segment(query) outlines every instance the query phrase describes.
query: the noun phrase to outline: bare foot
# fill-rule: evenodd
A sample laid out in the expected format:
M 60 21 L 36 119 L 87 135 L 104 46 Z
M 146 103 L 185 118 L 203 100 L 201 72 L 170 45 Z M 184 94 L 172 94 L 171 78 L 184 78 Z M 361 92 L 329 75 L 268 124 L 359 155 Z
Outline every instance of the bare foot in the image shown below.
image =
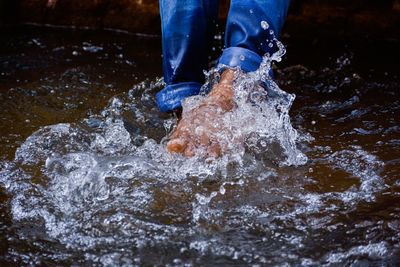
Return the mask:
M 196 155 L 201 151 L 208 157 L 218 157 L 223 153 L 226 148 L 226 144 L 224 144 L 218 136 L 226 130 L 222 122 L 223 115 L 234 108 L 235 104 L 233 100 L 234 93 L 232 87 L 234 76 L 234 70 L 228 69 L 223 72 L 219 83 L 215 85 L 207 97 L 201 102 L 199 106 L 188 112 L 184 113 L 175 130 L 172 134 L 170 140 L 167 144 L 167 150 L 171 152 L 180 153 L 189 157 Z

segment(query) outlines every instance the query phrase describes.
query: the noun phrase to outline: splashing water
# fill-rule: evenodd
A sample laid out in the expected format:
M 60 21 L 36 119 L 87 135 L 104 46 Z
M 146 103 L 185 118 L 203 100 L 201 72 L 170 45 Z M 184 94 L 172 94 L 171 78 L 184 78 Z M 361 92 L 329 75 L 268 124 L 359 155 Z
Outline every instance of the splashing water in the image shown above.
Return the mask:
M 218 141 L 228 150 L 228 159 L 241 158 L 247 151 L 258 157 L 264 157 L 265 162 L 269 156 L 269 161 L 279 166 L 290 165 L 304 165 L 307 161 L 307 157 L 297 149 L 296 142 L 298 138 L 298 133 L 292 126 L 290 122 L 289 110 L 295 98 L 294 94 L 289 94 L 280 89 L 270 76 L 273 61 L 280 61 L 285 52 L 285 48 L 279 41 L 275 39 L 279 50 L 270 57 L 266 55 L 257 71 L 248 73 L 244 73 L 237 69 L 235 79 L 233 84 L 234 100 L 237 106 L 232 112 L 228 112 L 224 114 L 222 121 L 216 128 L 229 130 L 217 134 Z M 225 66 L 218 66 L 218 68 L 214 69 L 207 73 L 208 81 L 202 88 L 199 96 L 188 98 L 183 102 L 183 114 L 187 113 L 200 105 L 215 82 L 219 80 L 219 74 Z
M 102 111 L 79 122 L 57 124 L 43 127 L 27 138 L 17 149 L 14 161 L 1 163 L 0 181 L 11 196 L 12 223 L 33 227 L 35 231 L 16 230 L 21 240 L 45 240 L 39 248 L 49 251 L 49 256 L 30 254 L 22 260 L 27 264 L 39 265 L 47 260 L 71 264 L 91 263 L 97 265 L 204 265 L 220 262 L 224 264 L 295 265 L 339 264 L 360 255 L 372 258 L 386 257 L 392 253 L 389 242 L 374 242 L 373 236 L 366 245 L 362 240 L 343 251 L 334 246 L 305 258 L 304 252 L 314 240 L 308 236 L 310 232 L 317 232 L 316 237 L 339 234 L 343 224 L 335 222 L 335 215 L 362 203 L 375 201 L 375 194 L 387 187 L 380 174 L 384 165 L 375 155 L 356 145 L 334 152 L 331 147 L 317 147 L 315 154 L 322 150 L 325 156 L 319 158 L 319 166 L 330 166 L 330 173 L 345 172 L 353 178 L 343 185 L 330 181 L 336 187 L 329 191 L 310 190 L 317 182 L 310 175 L 310 169 L 317 173 L 316 161 L 310 161 L 298 148 L 313 139 L 306 134 L 300 134 L 291 125 L 289 111 L 296 96 L 280 89 L 270 76 L 272 61 L 280 61 L 285 52 L 283 45 L 276 41 L 278 51 L 272 55 L 266 55 L 259 69 L 251 73 L 238 72 L 234 84 L 236 109 L 224 115 L 224 127 L 229 128 L 229 136 L 219 136 L 229 147 L 227 154 L 211 161 L 198 157 L 187 158 L 167 153 L 163 143 L 157 142 L 172 129 L 177 119 L 166 115 L 160 115 L 156 109 L 153 95 L 162 85 L 161 81 L 139 84 L 127 93 L 112 98 Z M 201 95 L 187 99 L 183 104 L 183 112 L 193 109 L 201 102 L 207 92 L 219 78 L 219 68 L 207 72 L 207 83 L 203 86 Z M 103 49 L 93 48 L 92 54 L 101 53 Z M 53 244 L 63 248 L 53 252 Z M 368 224 L 359 226 L 360 230 L 368 228 Z M 351 101 L 350 106 L 359 101 Z

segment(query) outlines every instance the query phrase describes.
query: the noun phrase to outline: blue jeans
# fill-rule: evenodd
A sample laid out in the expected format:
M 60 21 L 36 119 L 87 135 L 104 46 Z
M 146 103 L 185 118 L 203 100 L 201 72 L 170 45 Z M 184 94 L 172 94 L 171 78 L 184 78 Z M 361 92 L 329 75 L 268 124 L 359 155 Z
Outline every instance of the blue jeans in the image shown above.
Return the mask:
M 208 54 L 218 15 L 218 0 L 160 0 L 160 8 L 162 31 L 163 68 L 164 80 L 167 86 L 156 94 L 156 98 L 159 109 L 164 112 L 173 110 L 181 107 L 181 101 L 187 97 L 198 94 L 204 80 L 203 70 L 207 69 L 208 61 Z M 227 19 L 225 34 L 225 48 L 217 63 L 233 67 L 240 67 L 243 71 L 248 72 L 258 69 L 264 54 L 272 51 L 277 48 L 268 44 L 274 37 L 279 35 L 285 19 L 290 0 L 231 0 L 231 4 Z M 273 35 L 270 30 L 274 31 Z

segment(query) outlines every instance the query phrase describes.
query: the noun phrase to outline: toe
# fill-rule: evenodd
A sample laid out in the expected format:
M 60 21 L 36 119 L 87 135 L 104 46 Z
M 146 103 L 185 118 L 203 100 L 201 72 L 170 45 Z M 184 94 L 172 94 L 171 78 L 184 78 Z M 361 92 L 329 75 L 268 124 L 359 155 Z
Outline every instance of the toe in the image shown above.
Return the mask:
M 187 146 L 187 140 L 182 138 L 171 139 L 167 144 L 167 149 L 169 152 L 182 153 L 184 152 Z

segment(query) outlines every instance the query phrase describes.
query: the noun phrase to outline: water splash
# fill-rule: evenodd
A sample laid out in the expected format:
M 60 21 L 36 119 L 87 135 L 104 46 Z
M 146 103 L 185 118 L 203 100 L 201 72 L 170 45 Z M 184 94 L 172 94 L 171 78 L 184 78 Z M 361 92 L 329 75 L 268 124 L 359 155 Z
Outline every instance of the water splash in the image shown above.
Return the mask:
M 283 45 L 277 42 L 278 52 L 264 58 L 259 71 L 247 74 L 239 72 L 234 87 L 238 108 L 225 116 L 224 122 L 231 130 L 229 141 L 231 153 L 216 160 L 208 161 L 199 157 L 187 158 L 167 153 L 160 141 L 176 122 L 176 118 L 158 114 L 153 95 L 163 85 L 160 80 L 140 83 L 126 94 L 113 97 L 102 111 L 76 123 L 64 123 L 43 127 L 28 137 L 16 152 L 15 161 L 1 164 L 0 181 L 12 197 L 10 205 L 14 224 L 39 227 L 37 240 L 47 240 L 63 248 L 61 253 L 48 256 L 59 259 L 69 259 L 101 265 L 180 265 L 207 262 L 207 258 L 223 259 L 226 264 L 293 265 L 297 264 L 344 263 L 360 255 L 373 258 L 386 257 L 391 249 L 390 243 L 359 244 L 344 252 L 329 247 L 323 256 L 310 254 L 310 259 L 304 257 L 310 231 L 334 231 L 340 228 L 333 214 L 366 202 L 374 201 L 376 193 L 385 189 L 385 184 L 380 174 L 383 164 L 378 158 L 358 145 L 335 151 L 328 147 L 321 148 L 326 156 L 322 160 L 333 172 L 337 170 L 347 173 L 357 181 L 349 187 L 328 192 L 316 192 L 306 187 L 316 183 L 307 168 L 301 167 L 308 159 L 297 147 L 300 141 L 310 141 L 309 137 L 299 134 L 290 123 L 289 110 L 296 96 L 282 91 L 270 76 L 272 61 L 280 61 L 285 52 Z M 205 93 L 219 77 L 219 69 L 208 72 L 208 83 L 202 88 Z M 193 108 L 203 96 L 187 99 L 183 106 L 187 110 Z M 26 241 L 32 234 L 21 227 L 18 231 L 19 238 Z M 25 264 L 32 264 L 32 257 L 20 252 Z M 346 102 L 343 107 L 325 108 L 327 114 L 346 107 Z M 349 100 L 348 106 L 360 101 L 359 97 Z
M 289 165 L 302 165 L 307 162 L 307 158 L 301 151 L 297 149 L 297 144 L 299 136 L 296 130 L 291 125 L 289 113 L 290 108 L 295 98 L 295 94 L 289 94 L 279 88 L 279 87 L 271 77 L 272 69 L 272 64 L 274 61 L 279 62 L 285 54 L 285 49 L 282 43 L 275 39 L 274 42 L 279 49 L 271 56 L 265 55 L 259 69 L 255 72 L 245 73 L 237 69 L 235 79 L 233 84 L 234 98 L 237 107 L 231 112 L 227 112 L 223 118 L 223 123 L 217 127 L 230 130 L 221 132 L 224 134 L 218 136 L 219 141 L 224 145 L 231 154 L 243 156 L 246 151 L 280 166 Z M 197 107 L 203 100 L 208 92 L 219 78 L 219 73 L 227 66 L 221 66 L 206 73 L 208 82 L 202 87 L 201 95 L 186 99 L 183 103 L 183 112 L 184 114 Z

